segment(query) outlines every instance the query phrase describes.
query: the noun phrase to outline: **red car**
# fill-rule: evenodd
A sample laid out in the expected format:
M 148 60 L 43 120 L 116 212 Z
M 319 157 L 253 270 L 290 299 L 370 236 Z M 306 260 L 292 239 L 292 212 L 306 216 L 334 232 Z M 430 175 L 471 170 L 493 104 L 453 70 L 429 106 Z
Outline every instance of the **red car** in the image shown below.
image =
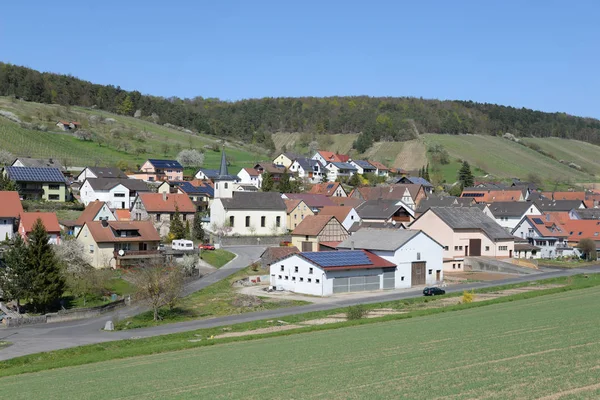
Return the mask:
M 215 246 L 211 244 L 205 243 L 203 244 L 199 244 L 198 248 L 202 250 L 215 250 Z

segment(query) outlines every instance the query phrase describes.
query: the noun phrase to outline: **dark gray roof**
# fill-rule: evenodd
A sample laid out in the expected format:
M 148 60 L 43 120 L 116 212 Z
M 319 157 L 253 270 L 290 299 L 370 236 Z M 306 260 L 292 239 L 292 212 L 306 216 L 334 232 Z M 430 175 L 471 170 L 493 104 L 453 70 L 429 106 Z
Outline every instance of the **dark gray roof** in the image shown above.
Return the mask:
M 233 197 L 229 198 L 221 199 L 225 209 L 234 210 L 263 210 L 286 211 L 286 205 L 280 194 L 275 192 L 233 192 Z
M 240 179 L 236 176 L 229 175 L 226 157 L 224 150 L 223 149 L 221 160 L 219 172 L 218 176 L 217 176 L 211 179 L 214 181 L 237 181 Z
M 204 169 L 200 168 L 196 173 L 202 171 L 204 175 L 208 178 L 212 180 L 214 178 L 219 176 L 219 170 L 213 169 Z
M 353 160 L 353 162 L 357 164 L 359 166 L 364 169 L 372 170 L 376 170 L 376 167 L 375 167 L 367 161 L 365 160 Z
M 376 200 L 370 200 L 365 202 L 356 208 L 356 210 L 361 219 L 387 219 L 391 217 L 395 212 L 404 207 L 400 200 L 383 200 L 380 199 Z
M 103 178 L 89 178 L 85 181 L 88 181 L 91 187 L 95 190 L 109 190 L 116 186 L 120 184 L 133 191 L 144 192 L 149 192 L 150 190 L 148 186 L 142 180 L 134 179 Z
M 59 161 L 52 159 L 39 159 L 24 157 L 19 157 L 15 161 L 20 161 L 24 167 L 47 168 L 57 168 L 62 171 L 65 171 L 65 169 Z
M 463 198 L 452 196 L 431 196 L 425 199 L 422 199 L 417 207 L 416 212 L 423 213 L 432 207 L 459 207 L 468 206 L 473 203 L 473 198 Z
M 578 219 L 595 220 L 600 220 L 600 209 L 590 208 L 588 209 L 574 209 L 573 212 L 580 218 Z
M 315 160 L 305 157 L 299 157 L 301 158 L 296 158 L 295 161 L 305 170 L 312 170 L 313 167 L 319 165 L 317 166 L 322 167 L 321 163 L 317 160 Z
M 543 212 L 548 211 L 553 211 L 557 212 L 564 211 L 569 211 L 573 209 L 577 209 L 581 206 L 582 202 L 581 200 L 549 200 L 545 199 L 541 200 L 535 201 L 535 205 L 537 206 L 539 210 Z
M 352 225 L 348 231 L 349 233 L 353 233 L 358 231 L 362 229 L 374 228 L 375 229 L 388 229 L 388 230 L 392 229 L 396 230 L 405 228 L 404 224 L 400 222 L 395 223 L 391 222 L 375 222 L 359 221 L 355 221 Z
M 127 179 L 127 175 L 118 168 L 104 167 L 87 167 L 92 172 L 99 178 L 114 178 Z
M 429 212 L 433 212 L 451 228 L 454 230 L 469 229 L 477 229 L 482 231 L 491 239 L 495 241 L 500 240 L 506 240 L 513 239 L 513 236 L 509 233 L 494 220 L 486 215 L 479 208 L 473 207 L 432 207 Z
M 525 212 L 531 207 L 534 206 L 529 202 L 494 202 L 489 205 L 489 209 L 495 218 L 502 217 L 522 217 Z
M 293 161 L 301 157 L 300 155 L 292 152 L 286 152 L 282 153 L 284 155 L 289 159 Z
M 394 251 L 401 247 L 421 232 L 420 230 L 400 229 L 391 230 L 389 229 L 361 229 L 349 237 L 337 246 L 338 248 L 349 249 L 353 247 L 356 249 Z

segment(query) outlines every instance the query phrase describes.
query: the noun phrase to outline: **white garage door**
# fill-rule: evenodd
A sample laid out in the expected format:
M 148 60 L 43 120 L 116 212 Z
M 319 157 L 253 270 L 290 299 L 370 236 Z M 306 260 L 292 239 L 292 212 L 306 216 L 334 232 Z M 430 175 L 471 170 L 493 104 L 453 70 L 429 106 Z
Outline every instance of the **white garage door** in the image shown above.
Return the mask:
M 377 275 L 373 275 L 371 276 L 360 276 L 344 278 L 334 278 L 333 283 L 333 293 L 341 293 L 354 292 L 365 291 L 380 290 L 380 277 Z

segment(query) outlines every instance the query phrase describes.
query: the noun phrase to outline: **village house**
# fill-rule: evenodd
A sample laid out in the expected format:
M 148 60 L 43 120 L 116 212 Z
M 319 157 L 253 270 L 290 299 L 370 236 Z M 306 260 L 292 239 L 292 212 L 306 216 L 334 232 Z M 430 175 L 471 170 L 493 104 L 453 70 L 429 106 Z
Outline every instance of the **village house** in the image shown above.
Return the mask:
M 412 184 L 421 185 L 426 193 L 429 195 L 429 194 L 433 193 L 434 187 L 429 181 L 422 177 L 403 176 L 396 181 L 397 184 Z
M 23 213 L 23 210 L 20 198 L 18 192 L 12 191 L 0 191 L 0 240 L 12 239 L 17 228 L 17 224 L 21 214 Z
M 25 157 L 16 158 L 10 166 L 17 167 L 45 168 L 56 168 L 60 170 L 63 174 L 66 173 L 66 168 L 58 161 L 51 158 L 45 159 L 41 159 Z
M 420 229 L 444 246 L 444 271 L 460 270 L 464 269 L 464 261 L 466 257 L 474 257 L 481 256 L 499 258 L 512 258 L 514 249 L 514 237 L 478 208 L 474 207 L 432 207 L 423 214 L 410 225 L 410 229 Z
M 91 178 L 109 178 L 126 179 L 128 178 L 126 174 L 118 168 L 104 167 L 85 167 L 81 172 L 76 179 L 79 182 L 83 183 L 86 179 Z
M 317 251 L 325 251 L 333 249 L 340 243 L 348 238 L 349 234 L 339 221 L 333 215 L 317 215 L 313 216 L 307 216 L 292 232 L 292 245 L 297 247 L 304 252 Z
M 526 253 L 517 255 L 521 258 L 542 258 L 552 259 L 561 256 L 565 256 L 572 255 L 574 251 L 568 244 L 567 240 L 569 235 L 555 217 L 550 214 L 536 216 L 534 215 L 525 215 L 512 231 L 512 235 L 527 240 L 530 245 L 538 247 L 540 251 L 530 252 L 528 257 Z M 515 252 L 517 252 L 517 244 L 515 244 Z
M 287 219 L 287 229 L 291 230 L 295 229 L 300 222 L 306 217 L 315 215 L 311 208 L 302 200 L 296 199 L 289 199 L 284 201 L 286 205 Z
M 377 170 L 377 168 L 365 160 L 353 160 L 349 162 L 349 163 L 353 165 L 356 169 L 358 174 L 363 175 L 368 173 L 375 174 L 376 174 Z
M 67 189 L 65 177 L 58 168 L 24 167 L 11 166 L 4 169 L 4 173 L 6 177 L 18 185 L 19 193 L 23 200 L 43 200 L 53 202 L 65 202 L 67 199 Z
M 366 201 L 357 207 L 356 211 L 362 221 L 368 222 L 391 223 L 404 223 L 408 224 L 414 220 L 415 216 L 413 209 L 409 207 L 400 200 L 381 200 L 379 199 Z
M 77 219 L 73 225 L 73 235 L 76 236 L 81 228 L 86 222 L 93 221 L 100 221 L 104 220 L 111 221 L 116 221 L 117 219 L 114 213 L 110 210 L 109 206 L 105 202 L 97 200 L 89 203 L 84 210 Z
M 542 214 L 535 203 L 527 202 L 494 202 L 489 205 L 489 209 L 493 217 L 499 225 L 511 232 L 523 218 L 528 215 L 540 215 Z
M 164 181 L 158 188 L 158 193 L 163 193 L 174 194 L 178 193 L 187 195 L 196 207 L 197 211 L 202 212 L 207 211 L 210 207 L 214 198 L 214 188 L 206 182 L 198 180 L 192 181 Z
M 84 245 L 84 251 L 94 268 L 117 268 L 133 266 L 137 266 L 146 262 L 163 258 L 158 248 L 160 241 L 160 237 L 151 221 L 128 221 L 127 222 L 102 220 L 102 221 L 87 221 L 77 235 L 77 240 Z
M 237 175 L 239 179 L 239 183 L 244 184 L 248 184 L 260 189 L 262 181 L 260 172 L 252 168 L 242 168 L 240 172 Z
M 360 199 L 364 201 L 381 199 L 384 200 L 400 200 L 409 207 L 414 210 L 420 202 L 427 197 L 422 185 L 410 184 L 396 184 L 392 185 L 371 187 L 358 187 L 351 192 L 349 196 L 351 197 Z
M 267 173 L 271 174 L 274 182 L 278 182 L 281 178 L 286 172 L 286 168 L 280 165 L 269 163 L 257 163 L 254 168 L 260 175 L 258 179 L 259 187 L 262 186 L 262 181 L 263 179 L 262 174 Z
M 52 244 L 57 245 L 61 243 L 61 229 L 56 214 L 49 212 L 24 212 L 21 214 L 18 231 L 24 241 L 27 241 L 29 235 L 33 230 L 34 226 L 38 219 L 41 220 L 49 236 L 49 243 Z
M 383 164 L 379 162 L 371 160 L 368 160 L 369 163 L 376 168 L 375 174 L 378 176 L 383 177 L 388 177 L 391 171 L 390 169 Z
M 275 289 L 316 296 L 329 296 L 333 294 L 393 288 L 393 281 L 391 277 L 396 266 L 392 263 L 374 254 L 364 250 L 342 250 L 327 252 L 304 252 L 292 254 L 282 259 L 274 261 L 270 267 L 270 284 Z
M 308 192 L 308 193 L 315 194 L 320 194 L 324 195 L 328 197 L 346 197 L 348 196 L 342 185 L 338 182 L 327 182 L 329 183 L 314 184 Z
M 317 160 L 312 159 L 304 157 L 300 157 L 295 160 L 294 161 L 289 168 L 289 171 L 294 174 L 298 178 L 312 184 L 318 184 L 323 181 L 324 171 L 323 165 Z
M 195 174 L 195 179 L 206 181 L 208 180 L 211 181 L 214 180 L 212 179 L 219 176 L 219 170 L 215 169 L 199 169 Z
M 443 246 L 422 231 L 418 230 L 361 229 L 343 242 L 337 248 L 341 250 L 356 249 L 366 250 L 396 265 L 395 269 L 387 272 L 389 273 L 384 277 L 390 280 L 388 287 L 383 288 L 408 288 L 420 285 L 434 285 L 443 281 Z
M 320 194 L 304 193 L 286 193 L 281 195 L 284 200 L 289 199 L 293 199 L 302 200 L 315 214 L 319 212 L 319 210 L 326 206 L 333 206 L 337 204 L 332 201 L 333 197 L 328 197 L 324 195 Z
M 296 159 L 300 158 L 300 156 L 294 153 L 290 152 L 285 152 L 280 154 L 273 160 L 273 164 L 278 165 L 280 165 L 289 170 L 291 166 Z
M 475 188 L 465 188 L 460 197 L 467 198 L 473 198 L 478 203 L 485 203 L 489 204 L 495 202 L 521 201 L 525 201 L 525 199 L 522 191 L 518 189 L 514 190 L 505 189 L 499 190 L 494 190 Z
M 330 182 L 334 182 L 340 179 L 348 179 L 358 171 L 352 164 L 345 162 L 330 162 L 324 167 L 327 171 L 327 180 Z
M 351 160 L 348 155 L 338 154 L 332 152 L 326 151 L 317 151 L 311 158 L 320 162 L 324 166 L 331 162 L 335 162 L 346 163 Z
M 577 248 L 581 240 L 586 239 L 590 239 L 596 243 L 596 250 L 600 249 L 600 221 L 594 220 L 568 220 L 563 222 L 562 229 L 568 234 L 567 241 L 568 245 L 573 248 Z M 581 253 L 578 249 L 577 254 Z
M 346 230 L 349 230 L 355 222 L 360 222 L 361 220 L 357 212 L 353 207 L 347 206 L 325 206 L 319 211 L 319 215 L 330 215 L 335 216 L 338 221 L 342 224 Z
M 85 180 L 80 189 L 80 202 L 87 206 L 90 202 L 98 200 L 107 203 L 108 207 L 112 209 L 128 209 L 130 208 L 138 193 L 150 192 L 150 189 L 144 181 L 133 179 L 101 178 L 89 178 Z
M 600 209 L 596 208 L 588 208 L 584 209 L 579 208 L 573 209 L 569 211 L 569 219 L 579 219 L 600 220 Z
M 181 220 L 184 226 L 188 223 L 191 228 L 197 207 L 192 202 L 188 195 L 184 194 L 156 193 L 139 193 L 136 198 L 130 210 L 132 220 L 139 221 L 151 221 L 158 232 L 160 236 L 167 236 L 170 230 L 171 222 L 174 218 L 176 212 L 179 212 Z
M 146 181 L 163 181 L 168 180 L 179 181 L 183 180 L 183 166 L 176 160 L 148 159 L 141 167 L 139 172 L 130 176 L 130 178 L 143 180 Z
M 452 196 L 429 196 L 421 200 L 415 211 L 415 217 L 417 218 L 430 208 L 433 207 L 468 207 L 477 204 L 472 198 L 463 198 Z

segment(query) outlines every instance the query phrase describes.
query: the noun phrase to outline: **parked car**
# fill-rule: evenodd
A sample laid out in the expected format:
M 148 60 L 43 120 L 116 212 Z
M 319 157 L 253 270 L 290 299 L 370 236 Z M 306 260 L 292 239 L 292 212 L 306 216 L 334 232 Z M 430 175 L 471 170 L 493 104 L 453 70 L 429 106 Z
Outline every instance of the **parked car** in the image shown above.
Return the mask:
M 215 250 L 215 246 L 211 244 L 205 243 L 203 243 L 198 245 L 198 248 L 202 250 Z
M 442 289 L 437 287 L 425 287 L 423 291 L 423 295 L 426 296 L 444 295 L 445 294 L 445 290 Z
M 289 241 L 283 241 L 281 242 L 280 243 L 280 247 L 287 247 L 292 246 L 292 243 Z

